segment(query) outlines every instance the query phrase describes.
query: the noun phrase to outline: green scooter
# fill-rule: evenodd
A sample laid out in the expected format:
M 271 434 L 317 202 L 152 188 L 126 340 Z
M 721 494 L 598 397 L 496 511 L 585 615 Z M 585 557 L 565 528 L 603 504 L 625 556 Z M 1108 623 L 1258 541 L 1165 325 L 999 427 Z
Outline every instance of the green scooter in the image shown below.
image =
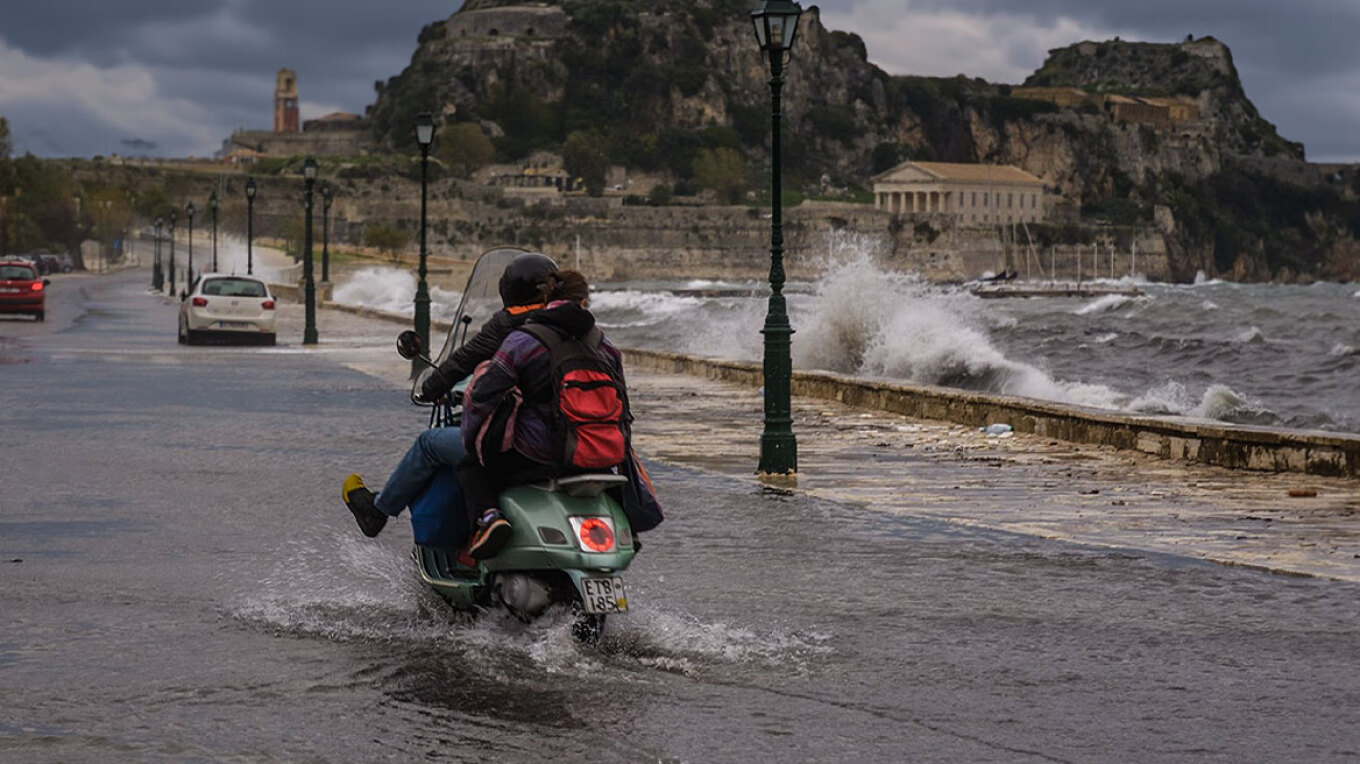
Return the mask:
M 543 483 L 515 486 L 502 493 L 500 508 L 514 528 L 511 538 L 495 557 L 477 562 L 458 547 L 416 543 L 412 554 L 421 580 L 457 610 L 474 612 L 501 606 L 524 622 L 531 621 L 555 606 L 569 606 L 577 616 L 572 631 L 582 641 L 593 642 L 599 639 L 608 615 L 627 613 L 629 607 L 622 576 L 636 553 L 635 539 L 624 511 L 606 491 L 627 483 L 627 477 L 610 473 L 571 475 Z M 523 250 L 502 247 L 485 253 L 475 265 L 439 361 L 467 340 L 471 324 L 484 322 L 500 305 L 496 284 L 506 264 Z M 418 515 L 429 516 L 428 506 L 417 513 L 417 505 L 430 501 L 450 524 L 464 524 L 445 538 L 467 539 L 465 511 L 448 500 L 455 481 L 451 473 L 438 476 L 412 508 L 413 526 Z M 413 382 L 411 401 L 428 406 L 416 396 L 426 375 L 437 364 L 426 356 L 418 333 L 407 330 L 397 338 L 398 351 L 404 358 L 425 364 L 426 368 Z M 459 407 L 448 401 L 433 407 L 430 426 L 459 426 Z M 466 380 L 455 389 L 452 399 L 459 399 Z

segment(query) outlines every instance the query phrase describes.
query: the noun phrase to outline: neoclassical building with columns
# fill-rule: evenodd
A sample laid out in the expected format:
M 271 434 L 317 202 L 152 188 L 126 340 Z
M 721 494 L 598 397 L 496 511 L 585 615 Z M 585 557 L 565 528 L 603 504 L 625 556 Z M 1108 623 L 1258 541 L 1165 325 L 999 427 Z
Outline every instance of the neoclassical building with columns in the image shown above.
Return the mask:
M 962 225 L 1035 222 L 1043 219 L 1044 184 L 1040 179 L 1014 166 L 908 161 L 872 178 L 876 207 L 896 214 L 925 212 L 958 215 Z

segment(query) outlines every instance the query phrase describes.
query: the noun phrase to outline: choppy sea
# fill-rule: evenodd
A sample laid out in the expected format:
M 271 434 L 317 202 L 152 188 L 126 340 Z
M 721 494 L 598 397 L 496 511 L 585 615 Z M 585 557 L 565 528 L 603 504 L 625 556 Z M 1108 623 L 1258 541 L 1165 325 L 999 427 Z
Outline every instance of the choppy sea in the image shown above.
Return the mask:
M 978 299 L 961 287 L 931 285 L 914 275 L 880 269 L 868 248 L 850 238 L 831 242 L 816 280 L 787 285 L 795 367 L 1014 395 L 1116 411 L 1180 416 L 1283 428 L 1360 433 L 1360 285 L 1329 283 L 1309 285 L 1241 284 L 1201 279 L 1190 285 L 1147 283 L 1136 275 L 1109 282 L 1137 286 L 1146 293 L 1139 297 Z M 762 357 L 762 334 L 768 291 L 763 284 L 679 279 L 671 281 L 597 284 L 591 306 L 602 326 L 617 344 L 755 362 Z M 336 287 L 336 300 L 409 313 L 416 284 L 410 272 L 370 267 Z M 431 314 L 450 320 L 457 306 L 458 293 L 435 290 Z

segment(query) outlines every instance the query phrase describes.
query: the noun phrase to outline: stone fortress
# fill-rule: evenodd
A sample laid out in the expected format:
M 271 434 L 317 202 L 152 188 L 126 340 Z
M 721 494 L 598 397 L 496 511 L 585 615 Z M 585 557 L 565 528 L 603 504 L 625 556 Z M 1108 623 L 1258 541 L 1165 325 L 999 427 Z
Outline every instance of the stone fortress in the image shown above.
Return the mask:
M 562 7 L 543 4 L 528 4 L 504 7 L 476 8 L 474 3 L 468 2 L 463 10 L 453 15 L 446 23 L 445 30 L 447 38 L 454 40 L 465 38 L 489 38 L 504 37 L 509 38 L 554 40 L 566 35 L 570 19 Z

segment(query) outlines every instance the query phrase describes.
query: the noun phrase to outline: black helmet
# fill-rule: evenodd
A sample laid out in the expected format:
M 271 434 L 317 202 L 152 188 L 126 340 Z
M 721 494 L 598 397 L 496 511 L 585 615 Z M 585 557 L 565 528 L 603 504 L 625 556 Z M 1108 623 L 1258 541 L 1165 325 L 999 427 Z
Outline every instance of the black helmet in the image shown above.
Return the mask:
M 499 282 L 499 291 L 504 307 L 531 304 L 538 301 L 547 276 L 557 270 L 557 264 L 548 256 L 537 253 L 525 253 L 514 258 L 506 267 Z

